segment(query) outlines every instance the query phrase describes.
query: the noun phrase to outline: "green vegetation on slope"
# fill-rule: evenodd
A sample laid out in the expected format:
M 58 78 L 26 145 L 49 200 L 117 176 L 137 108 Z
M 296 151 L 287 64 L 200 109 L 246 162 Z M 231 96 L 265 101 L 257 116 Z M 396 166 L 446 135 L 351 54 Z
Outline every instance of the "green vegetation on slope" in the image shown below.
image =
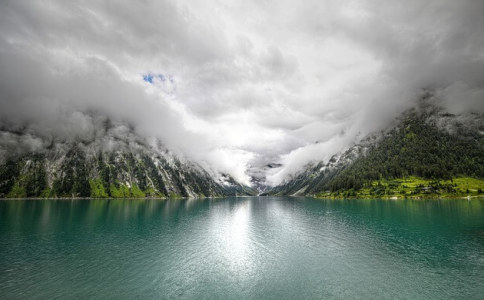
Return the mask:
M 326 187 L 332 192 L 350 189 L 359 190 L 363 188 L 370 188 L 375 180 L 407 178 L 412 175 L 426 179 L 443 180 L 463 176 L 468 176 L 476 178 L 484 178 L 484 146 L 478 137 L 469 132 L 464 132 L 460 135 L 451 135 L 441 130 L 434 124 L 427 124 L 425 115 L 418 116 L 414 115 L 403 122 L 399 127 L 394 129 L 379 143 L 370 149 L 368 155 L 359 159 L 336 175 Z
M 242 194 L 255 194 L 255 192 L 234 182 L 234 186 L 227 186 L 219 184 L 206 172 L 195 165 L 182 163 L 175 158 L 169 162 L 165 157 L 147 152 L 125 151 L 100 152 L 86 151 L 86 146 L 81 143 L 70 144 L 66 152 L 59 152 L 46 150 L 41 153 L 28 153 L 16 156 L 13 154 L 0 165 L 0 197 L 17 198 L 33 197 L 50 198 L 79 197 L 106 198 L 140 198 L 147 197 L 164 198 L 169 197 L 176 198 L 192 196 L 201 197 Z
M 75 146 L 67 152 L 66 157 L 63 163 L 60 171 L 61 173 L 53 183 L 52 192 L 55 196 L 66 197 L 76 196 L 77 197 L 89 197 L 91 194 L 91 187 L 89 183 L 89 177 L 87 168 L 85 162 L 85 153 Z M 39 196 L 37 194 L 30 196 Z
M 315 196 L 323 198 L 432 198 L 436 197 L 440 198 L 476 196 L 480 197 L 484 197 L 484 179 L 478 179 L 470 177 L 461 177 L 444 180 L 426 179 L 419 177 L 411 176 L 406 178 L 396 179 L 384 179 L 372 182 L 359 190 L 351 189 L 334 191 L 320 192 Z
M 106 192 L 101 179 L 91 179 L 89 181 L 91 189 L 91 197 L 96 198 L 104 198 L 108 197 L 108 194 Z
M 434 196 L 445 197 L 469 195 L 481 195 L 484 188 L 484 145 L 478 132 L 468 131 L 464 128 L 459 128 L 456 134 L 450 134 L 438 128 L 435 123 L 429 121 L 429 115 L 414 113 L 404 120 L 399 126 L 388 133 L 381 141 L 370 148 L 367 155 L 361 157 L 334 176 L 318 194 L 320 195 L 370 197 L 376 196 L 393 197 L 425 197 Z
M 484 144 L 482 116 L 474 115 L 473 125 L 459 123 L 456 116 L 440 112 L 435 106 L 427 109 L 409 111 L 396 127 L 374 141 L 369 140 L 346 151 L 340 157 L 334 156 L 328 164 L 324 165 L 322 163 L 307 169 L 285 184 L 276 188 L 268 194 L 286 195 L 301 194 L 335 197 L 443 197 L 481 195 L 480 191 L 484 190 L 483 182 L 484 176 Z

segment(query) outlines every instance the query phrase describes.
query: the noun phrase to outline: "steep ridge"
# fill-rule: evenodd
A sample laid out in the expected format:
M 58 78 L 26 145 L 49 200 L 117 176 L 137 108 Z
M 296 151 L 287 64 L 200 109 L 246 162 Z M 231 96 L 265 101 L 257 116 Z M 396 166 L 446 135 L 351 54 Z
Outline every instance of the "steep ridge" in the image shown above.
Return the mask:
M 55 137 L 46 138 L 31 131 L 17 131 L 5 130 L 0 131 L 2 143 L 0 148 L 2 155 L 0 170 L 0 197 L 18 198 L 23 197 L 208 197 L 238 195 L 252 195 L 256 193 L 252 188 L 240 184 L 227 174 L 216 174 L 210 173 L 199 165 L 186 159 L 181 158 L 171 152 L 156 140 L 149 141 L 136 135 L 129 126 L 107 124 L 105 128 L 91 138 L 74 138 L 62 139 Z
M 436 106 L 423 101 L 418 107 L 405 112 L 393 127 L 383 132 L 373 134 L 358 144 L 339 154 L 335 155 L 326 163 L 322 162 L 309 166 L 279 186 L 266 193 L 274 195 L 310 195 L 343 197 L 356 196 L 383 196 L 394 197 L 418 196 L 422 194 L 448 195 L 481 194 L 484 187 L 484 157 L 484 118 L 482 114 L 453 115 Z M 469 178 L 465 183 L 473 182 L 471 189 L 460 186 L 458 178 Z

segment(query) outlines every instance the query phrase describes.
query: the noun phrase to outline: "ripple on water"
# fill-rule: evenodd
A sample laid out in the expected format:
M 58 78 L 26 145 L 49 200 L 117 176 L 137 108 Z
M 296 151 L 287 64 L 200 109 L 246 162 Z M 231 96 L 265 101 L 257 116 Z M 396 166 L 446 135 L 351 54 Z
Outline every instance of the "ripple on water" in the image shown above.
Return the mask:
M 77 201 L 0 201 L 0 234 L 2 241 L 0 248 L 0 294 L 5 298 L 176 298 L 335 298 L 388 298 L 479 299 L 484 293 L 482 279 L 484 275 L 484 206 L 481 200 L 452 201 L 316 200 L 306 198 L 256 197 L 235 199 L 158 201 L 154 200 L 99 200 Z

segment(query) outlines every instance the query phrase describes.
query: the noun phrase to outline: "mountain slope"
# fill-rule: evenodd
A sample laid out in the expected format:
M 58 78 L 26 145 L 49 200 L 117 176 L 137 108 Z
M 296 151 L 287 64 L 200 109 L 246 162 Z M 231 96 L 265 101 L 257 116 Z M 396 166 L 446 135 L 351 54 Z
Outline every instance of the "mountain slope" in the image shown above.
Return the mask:
M 31 133 L 6 131 L 2 131 L 3 141 L 3 153 L 9 153 L 0 166 L 0 197 L 178 197 L 206 197 L 236 195 L 254 195 L 255 191 L 238 183 L 227 174 L 220 174 L 218 181 L 198 164 L 185 160 L 181 160 L 158 143 L 152 144 L 137 136 L 131 131 L 126 134 L 112 134 L 116 131 L 111 126 L 104 134 L 88 140 L 79 138 L 63 140 L 54 138 L 49 140 Z M 42 147 L 18 153 L 6 148 L 7 140 L 25 140 L 26 135 L 31 140 L 41 141 Z
M 383 181 L 389 182 L 394 180 L 412 177 L 420 178 L 428 185 L 418 188 L 438 194 L 442 191 L 459 193 L 454 183 L 438 184 L 438 182 L 461 177 L 484 178 L 484 124 L 482 115 L 472 114 L 464 117 L 452 115 L 444 112 L 436 107 L 428 105 L 406 112 L 395 127 L 378 136 L 373 136 L 360 144 L 352 147 L 341 155 L 336 155 L 326 164 L 321 163 L 307 168 L 302 172 L 286 182 L 272 190 L 271 194 L 287 195 L 308 194 L 356 196 L 360 191 L 372 189 Z M 396 190 L 403 187 L 394 182 Z M 430 183 L 434 183 L 434 187 L 430 187 Z M 387 184 L 386 190 L 391 190 Z

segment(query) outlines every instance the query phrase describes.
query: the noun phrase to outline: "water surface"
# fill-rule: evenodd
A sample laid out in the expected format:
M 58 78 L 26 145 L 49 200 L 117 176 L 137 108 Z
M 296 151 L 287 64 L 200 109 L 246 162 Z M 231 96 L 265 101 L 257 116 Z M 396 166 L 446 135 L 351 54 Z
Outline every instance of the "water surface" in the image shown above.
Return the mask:
M 296 299 L 306 298 L 341 299 L 364 298 L 425 299 L 482 299 L 484 295 L 484 200 L 318 200 L 307 198 L 255 197 L 199 200 L 24 200 L 0 201 L 0 297 L 4 299 L 15 298 L 191 298 L 204 299 L 249 298 Z

